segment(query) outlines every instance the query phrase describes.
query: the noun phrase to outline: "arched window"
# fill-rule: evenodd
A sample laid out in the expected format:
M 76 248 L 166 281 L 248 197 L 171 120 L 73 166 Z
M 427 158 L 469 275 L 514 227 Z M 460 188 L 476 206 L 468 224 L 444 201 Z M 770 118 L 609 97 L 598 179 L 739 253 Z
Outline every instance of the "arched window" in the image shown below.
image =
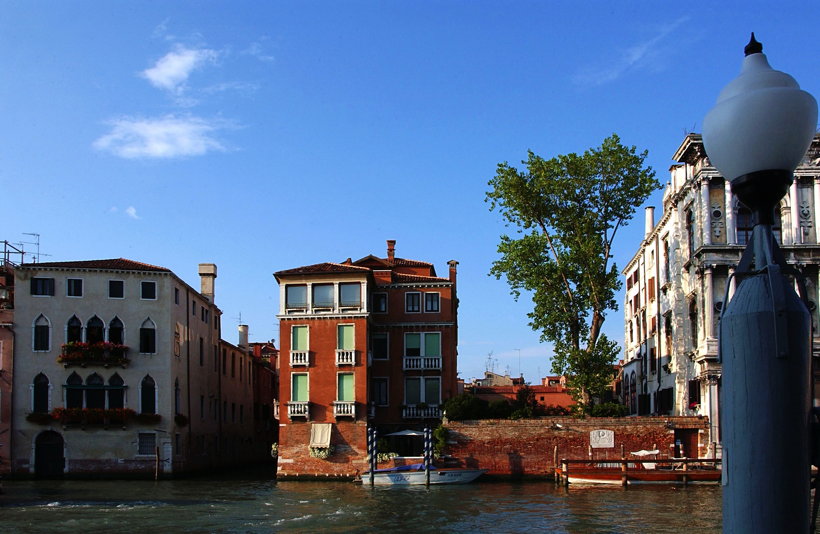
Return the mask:
M 102 320 L 95 315 L 87 322 L 86 329 L 86 339 L 87 343 L 92 344 L 100 343 L 104 341 L 104 324 Z
M 108 381 L 109 388 L 108 389 L 108 409 L 117 409 L 124 408 L 124 380 L 116 372 Z
M 636 375 L 633 370 L 630 377 L 631 388 L 630 386 L 630 413 L 637 413 L 638 409 L 637 404 L 637 386 Z
M 140 346 L 139 353 L 152 354 L 156 352 L 156 330 L 154 322 L 149 318 L 142 323 L 140 330 Z
M 156 388 L 154 379 L 149 375 L 147 375 L 142 381 L 140 387 L 140 412 L 146 414 L 156 414 Z
M 50 351 L 50 322 L 44 315 L 40 314 L 34 322 L 33 327 L 33 351 Z
M 32 412 L 41 413 L 47 413 L 49 410 L 49 380 L 44 374 L 40 373 L 33 379 L 33 393 Z
M 65 393 L 66 397 L 66 408 L 83 408 L 83 382 L 81 377 L 74 371 L 66 380 L 66 389 Z
M 698 328 L 699 330 L 698 312 L 697 303 L 696 299 L 691 299 L 689 306 L 689 311 L 690 329 L 692 348 L 693 350 L 697 350 L 699 342 L 699 335 Z
M 66 333 L 66 343 L 78 342 L 82 342 L 82 324 L 80 320 L 75 315 L 70 318 L 67 324 Z
M 86 379 L 86 407 L 96 409 L 105 409 L 105 386 L 103 378 L 98 373 L 94 373 Z
M 108 332 L 108 342 L 121 345 L 124 344 L 124 326 L 122 322 L 119 318 L 115 316 L 109 323 Z

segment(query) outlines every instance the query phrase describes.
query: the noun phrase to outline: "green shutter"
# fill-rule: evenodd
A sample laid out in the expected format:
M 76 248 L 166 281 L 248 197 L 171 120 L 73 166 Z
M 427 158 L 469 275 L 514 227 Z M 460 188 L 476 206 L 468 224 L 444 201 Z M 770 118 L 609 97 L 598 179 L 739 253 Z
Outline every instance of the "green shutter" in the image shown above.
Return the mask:
M 352 350 L 355 348 L 354 337 L 354 329 L 353 325 L 338 325 L 338 333 L 337 348 L 343 350 Z
M 308 350 L 308 326 L 293 326 L 292 329 L 292 343 L 291 350 L 296 351 L 303 351 Z
M 351 402 L 355 400 L 354 383 L 354 374 L 345 373 L 343 374 L 338 374 L 338 400 Z
M 436 356 L 440 356 L 440 333 L 429 333 L 425 335 L 425 356 L 431 357 Z
M 308 393 L 308 374 L 292 374 L 292 387 L 291 400 L 295 402 L 306 402 L 309 400 Z
M 405 355 L 410 356 L 416 356 L 420 355 L 420 334 L 405 334 Z
M 412 405 L 417 404 L 421 402 L 420 382 L 420 378 L 406 378 L 405 381 L 405 398 L 406 404 Z
M 432 405 L 436 405 L 440 404 L 440 380 L 437 378 L 425 378 L 425 396 L 424 400 L 427 404 Z

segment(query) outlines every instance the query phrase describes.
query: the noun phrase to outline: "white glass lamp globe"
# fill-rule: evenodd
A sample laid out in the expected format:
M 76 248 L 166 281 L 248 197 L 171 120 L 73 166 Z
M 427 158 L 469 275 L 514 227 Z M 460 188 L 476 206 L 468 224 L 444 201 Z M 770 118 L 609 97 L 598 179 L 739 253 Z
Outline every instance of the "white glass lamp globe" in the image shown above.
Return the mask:
M 800 89 L 796 81 L 789 75 L 771 68 L 760 44 L 755 41 L 752 33 L 752 41 L 747 48 L 740 75 L 728 84 L 720 93 L 715 106 L 706 115 L 703 125 L 703 141 L 706 152 L 711 162 L 727 180 L 734 181 L 739 177 L 757 172 L 774 170 L 792 172 L 800 163 L 812 141 L 817 125 L 817 103 L 813 96 Z

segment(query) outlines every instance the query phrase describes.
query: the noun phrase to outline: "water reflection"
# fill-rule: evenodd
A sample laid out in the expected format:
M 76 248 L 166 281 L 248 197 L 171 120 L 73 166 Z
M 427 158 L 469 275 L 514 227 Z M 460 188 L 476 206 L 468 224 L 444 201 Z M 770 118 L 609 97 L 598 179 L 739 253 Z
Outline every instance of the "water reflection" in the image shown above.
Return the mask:
M 720 532 L 720 488 L 716 486 L 679 487 L 665 486 L 619 488 L 578 487 L 567 489 L 545 482 L 496 482 L 465 485 L 399 488 L 359 486 L 343 482 L 279 482 L 248 475 L 243 476 L 151 482 L 147 481 L 6 481 L 4 495 L 0 497 L 0 514 L 4 532 L 54 532 L 68 529 L 81 532 L 101 532 L 113 529 L 123 532 L 268 533 L 273 532 L 372 532 L 379 529 L 394 532 L 516 532 L 525 529 L 572 533 L 619 532 Z

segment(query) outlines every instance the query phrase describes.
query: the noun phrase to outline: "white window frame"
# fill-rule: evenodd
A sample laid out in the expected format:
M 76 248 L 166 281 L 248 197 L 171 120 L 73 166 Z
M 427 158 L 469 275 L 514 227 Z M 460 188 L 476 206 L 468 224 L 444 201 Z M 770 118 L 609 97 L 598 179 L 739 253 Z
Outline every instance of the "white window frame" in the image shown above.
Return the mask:
M 389 300 L 388 297 L 388 293 L 384 292 L 377 292 L 373 294 L 373 313 L 377 313 L 381 314 L 388 313 L 389 309 L 388 308 L 388 304 Z M 376 297 L 384 297 L 384 310 L 379 310 L 376 305 Z
M 52 343 L 53 329 L 51 321 L 48 317 L 41 313 L 37 315 L 34 319 L 32 323 L 31 332 L 31 346 L 33 352 L 50 352 L 52 347 Z M 46 349 L 39 349 L 35 348 L 35 343 L 37 322 L 41 316 L 47 323 L 48 330 L 47 347 Z
M 371 350 L 372 359 L 375 360 L 382 361 L 386 361 L 390 359 L 390 339 L 389 332 L 376 332 L 371 334 L 371 348 L 373 345 L 372 340 L 373 336 L 378 335 L 384 335 L 386 342 L 386 349 L 384 358 L 378 358 L 373 354 L 372 347 Z
M 157 432 L 138 432 L 137 446 L 137 450 L 136 457 L 156 457 L 157 441 Z M 148 453 L 140 452 L 141 439 L 139 437 L 143 435 L 153 435 L 154 441 L 154 451 Z
M 298 371 L 300 372 L 291 372 L 290 383 L 290 402 L 310 402 L 310 374 L 306 372 Z M 307 400 L 294 400 L 293 395 L 293 377 L 296 375 L 305 375 L 307 378 Z
M 66 298 L 82 298 L 84 295 L 84 283 L 82 278 L 66 278 Z M 78 295 L 70 295 L 70 289 L 72 286 L 72 282 L 79 282 L 79 290 L 80 290 Z
M 441 406 L 441 376 L 406 376 L 405 379 L 404 398 L 404 402 L 406 405 L 410 405 L 407 398 L 407 380 L 413 380 L 418 379 L 420 382 L 420 388 L 419 392 L 420 400 L 415 405 L 424 403 L 433 406 Z M 426 398 L 426 380 L 438 380 L 439 387 L 438 390 L 438 401 L 434 404 L 429 402 Z
M 427 335 L 435 334 L 439 336 L 439 355 L 430 357 L 443 357 L 442 352 L 442 331 L 430 331 L 428 332 L 405 332 L 404 336 L 403 357 L 426 357 L 431 356 L 426 354 L 426 346 L 425 339 Z M 407 348 L 406 337 L 409 335 L 420 335 L 420 345 L 419 349 L 420 353 L 418 356 L 409 356 L 407 353 Z
M 52 297 L 56 295 L 56 279 L 53 277 L 40 276 L 36 277 L 32 277 L 32 282 L 35 280 L 52 280 L 52 290 L 53 290 L 51 294 L 45 293 L 38 293 L 30 292 L 32 297 Z
M 153 301 L 157 300 L 158 296 L 158 285 L 156 281 L 146 280 L 140 280 L 140 300 Z M 153 284 L 154 288 L 154 294 L 153 298 L 148 298 L 143 296 L 145 284 Z
M 121 300 L 125 299 L 125 281 L 121 279 L 109 279 L 108 282 L 107 294 L 109 299 L 117 300 Z M 122 285 L 122 297 L 111 297 L 111 282 L 120 282 Z
M 417 313 L 421 313 L 423 308 L 422 297 L 421 298 L 422 292 L 405 292 L 405 304 L 404 309 L 405 313 L 410 313 L 414 314 Z M 411 295 L 417 295 L 419 300 L 418 305 L 418 310 L 414 311 L 410 311 L 408 304 L 408 297 Z
M 423 305 L 424 309 L 424 313 L 441 313 L 441 299 L 440 292 L 425 292 L 423 298 L 424 302 Z M 436 308 L 435 310 L 427 310 L 427 300 L 428 296 L 436 296 L 435 300 Z

